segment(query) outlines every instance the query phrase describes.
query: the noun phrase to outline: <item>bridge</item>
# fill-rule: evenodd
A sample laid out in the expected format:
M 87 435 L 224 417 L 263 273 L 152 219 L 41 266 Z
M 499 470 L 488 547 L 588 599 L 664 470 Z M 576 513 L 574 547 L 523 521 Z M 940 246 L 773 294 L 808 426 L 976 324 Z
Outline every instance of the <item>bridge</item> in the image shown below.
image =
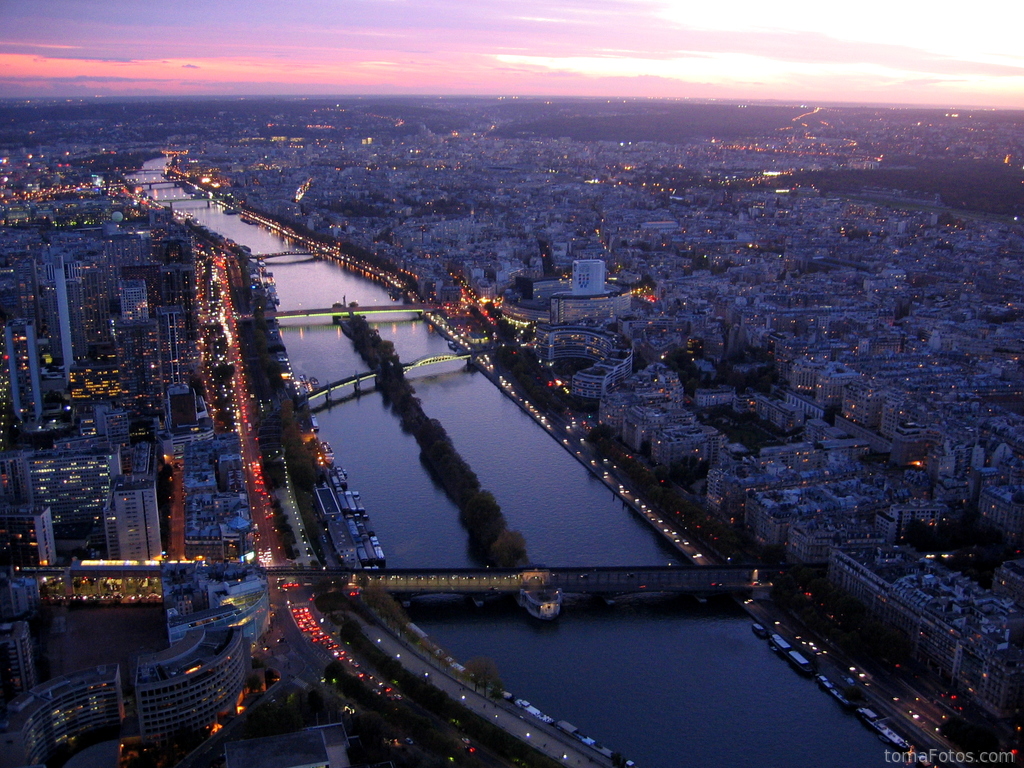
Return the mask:
M 285 251 L 281 252 L 278 252 L 266 254 L 259 254 L 255 255 L 255 258 L 263 260 L 293 256 L 302 256 L 314 258 L 315 254 L 305 251 Z
M 520 589 L 561 589 L 563 593 L 608 596 L 649 593 L 673 593 L 705 596 L 747 591 L 771 586 L 773 578 L 786 569 L 778 566 L 689 566 L 584 567 L 558 568 L 407 569 L 359 570 L 329 569 L 322 570 L 275 567 L 268 569 L 268 575 L 299 579 L 330 579 L 354 588 L 380 587 L 390 593 L 410 596 L 434 594 L 486 595 L 491 594 L 518 593 Z
M 326 402 L 330 403 L 331 392 L 350 386 L 354 386 L 356 392 L 360 391 L 362 382 L 376 378 L 376 372 L 369 371 L 354 374 L 311 390 L 304 398 L 304 402 L 308 403 L 321 397 L 326 398 Z M 454 352 L 450 354 L 428 355 L 411 362 L 403 364 L 403 371 L 407 372 L 416 368 L 457 360 L 468 360 L 473 357 L 473 353 L 458 353 Z
M 379 314 L 396 314 L 400 313 L 409 314 L 415 313 L 420 314 L 435 310 L 435 306 L 428 304 L 415 303 L 409 304 L 373 305 L 340 306 L 336 307 L 290 310 L 282 312 L 274 312 L 268 311 L 265 316 L 267 320 L 276 319 L 322 317 L 341 318 Z M 266 258 L 265 255 L 258 258 Z

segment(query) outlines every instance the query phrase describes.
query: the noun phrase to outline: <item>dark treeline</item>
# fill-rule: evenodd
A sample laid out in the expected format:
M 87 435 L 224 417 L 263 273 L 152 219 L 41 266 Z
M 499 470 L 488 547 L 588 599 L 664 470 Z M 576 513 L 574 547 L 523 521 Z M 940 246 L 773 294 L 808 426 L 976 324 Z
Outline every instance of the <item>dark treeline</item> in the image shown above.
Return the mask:
M 636 101 L 615 104 L 616 114 L 600 114 L 600 105 L 592 103 L 569 114 L 545 115 L 532 120 L 516 121 L 494 132 L 500 136 L 523 137 L 568 137 L 578 141 L 653 141 L 673 143 L 687 141 L 697 137 L 731 138 L 774 135 L 779 129 L 787 126 L 805 109 L 797 106 L 656 103 Z
M 509 529 L 499 504 L 491 493 L 483 489 L 477 476 L 455 448 L 441 423 L 426 416 L 412 386 L 406 381 L 402 365 L 392 343 L 381 338 L 361 316 L 350 320 L 345 329 L 364 361 L 377 373 L 378 385 L 401 420 L 403 428 L 414 435 L 421 449 L 423 459 L 435 474 L 449 496 L 459 507 L 461 521 L 468 531 L 474 548 L 482 555 L 500 566 L 509 567 L 527 562 L 525 539 L 520 532 Z
M 1024 174 L 1018 169 L 998 162 L 962 161 L 916 161 L 914 167 L 882 168 L 871 170 L 842 169 L 821 171 L 800 171 L 784 177 L 792 184 L 811 185 L 825 192 L 873 193 L 881 189 L 906 191 L 925 196 L 939 195 L 942 203 L 952 208 L 1003 215 L 1019 215 L 1024 208 Z M 777 186 L 779 179 L 775 178 L 771 183 Z
M 823 570 L 800 566 L 778 578 L 772 588 L 772 597 L 776 604 L 800 619 L 810 630 L 836 644 L 851 654 L 869 653 L 894 665 L 905 663 L 912 655 L 912 646 L 905 634 L 899 630 L 888 626 L 870 616 L 864 603 L 830 582 Z

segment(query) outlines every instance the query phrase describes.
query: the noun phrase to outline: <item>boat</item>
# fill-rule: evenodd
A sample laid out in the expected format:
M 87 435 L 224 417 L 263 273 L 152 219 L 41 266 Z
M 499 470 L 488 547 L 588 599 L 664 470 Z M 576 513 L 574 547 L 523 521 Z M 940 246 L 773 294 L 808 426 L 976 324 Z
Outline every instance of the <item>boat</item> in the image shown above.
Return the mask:
M 861 707 L 856 710 L 857 716 L 867 725 L 871 726 L 874 722 L 879 720 L 881 716 L 869 708 L 865 707 Z
M 758 623 L 752 623 L 751 628 L 752 632 L 758 637 L 764 639 L 768 637 L 768 630 L 762 624 Z
M 805 657 L 796 650 L 789 650 L 786 654 L 787 661 L 799 672 L 808 676 L 813 674 L 814 670 L 812 663 Z
M 777 633 L 770 634 L 769 644 L 775 652 L 783 656 L 792 650 L 792 645 Z
M 335 455 L 329 443 L 325 441 L 320 441 L 321 452 L 322 452 L 325 464 L 329 467 L 334 465 Z
M 872 722 L 871 726 L 878 734 L 880 739 L 900 749 L 905 751 L 910 749 L 910 744 L 890 728 L 888 719 L 879 719 Z
M 831 688 L 827 689 L 829 694 L 833 696 L 845 709 L 850 709 L 855 706 L 838 687 L 832 686 Z
M 223 214 L 230 216 L 235 216 L 239 215 L 239 211 L 238 210 L 230 209 L 225 209 Z
M 518 604 L 526 609 L 531 616 L 543 620 L 552 620 L 559 615 L 562 602 L 562 593 L 560 588 L 552 589 L 532 590 L 520 589 L 517 598 Z

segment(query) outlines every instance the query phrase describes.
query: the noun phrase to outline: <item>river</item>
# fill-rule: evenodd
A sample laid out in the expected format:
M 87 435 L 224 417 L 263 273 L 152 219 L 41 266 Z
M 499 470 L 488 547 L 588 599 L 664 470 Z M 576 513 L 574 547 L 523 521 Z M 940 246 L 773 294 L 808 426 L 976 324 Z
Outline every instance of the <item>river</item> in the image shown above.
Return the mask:
M 556 622 L 539 624 L 508 600 L 477 608 L 460 600 L 431 600 L 412 604 L 414 621 L 459 659 L 488 655 L 496 661 L 506 688 L 557 719 L 567 721 L 645 768 L 813 768 L 868 768 L 885 764 L 883 744 L 814 685 L 798 675 L 751 633 L 748 616 L 728 599 L 701 604 L 687 596 L 668 600 L 626 599 L 611 607 L 591 600 L 568 600 Z M 549 565 L 646 565 L 679 562 L 659 539 L 556 441 L 484 377 L 457 362 L 415 377 L 414 384 L 427 415 L 441 420 L 457 447 L 502 506 L 510 526 L 523 532 L 532 561 Z M 318 415 L 321 431 L 362 496 L 391 566 L 457 567 L 475 564 L 456 510 L 419 459 L 418 447 L 375 392 L 340 403 Z M 390 301 L 383 288 L 329 262 L 290 257 L 269 262 L 283 310 L 329 305 L 336 301 L 382 304 Z M 366 368 L 337 327 L 292 322 L 282 333 L 294 372 L 329 381 Z M 259 254 L 293 250 L 282 238 L 200 202 L 183 204 L 199 222 Z M 393 341 L 403 361 L 447 350 L 447 344 L 422 321 L 377 324 L 382 336 Z M 157 179 L 162 161 L 149 162 L 143 174 Z M 153 190 L 156 198 L 176 196 L 162 187 Z

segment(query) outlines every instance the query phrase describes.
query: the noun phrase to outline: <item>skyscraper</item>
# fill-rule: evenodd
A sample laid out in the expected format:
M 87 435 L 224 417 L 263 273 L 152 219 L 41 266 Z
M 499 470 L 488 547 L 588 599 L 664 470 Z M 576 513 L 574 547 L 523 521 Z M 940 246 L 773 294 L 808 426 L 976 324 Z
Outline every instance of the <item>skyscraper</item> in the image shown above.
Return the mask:
M 196 365 L 196 345 L 188 338 L 186 313 L 178 306 L 157 307 L 156 315 L 160 350 L 160 379 L 164 392 L 170 385 L 187 382 Z
M 605 262 L 600 259 L 579 259 L 572 262 L 572 295 L 577 296 L 588 296 L 599 295 L 605 292 Z
M 113 332 L 118 361 L 122 404 L 134 414 L 149 414 L 158 410 L 162 401 L 162 385 L 160 373 L 160 346 L 157 322 L 153 319 L 133 322 L 117 321 Z
M 15 416 L 22 421 L 37 420 L 41 418 L 43 407 L 40 363 L 35 325 L 34 321 L 17 319 L 9 321 L 4 330 L 5 350 L 8 360 L 9 379 Z
M 152 474 L 141 475 L 119 476 L 115 480 L 105 512 L 105 527 L 108 557 L 115 560 L 158 560 L 162 552 L 156 491 L 156 479 Z

